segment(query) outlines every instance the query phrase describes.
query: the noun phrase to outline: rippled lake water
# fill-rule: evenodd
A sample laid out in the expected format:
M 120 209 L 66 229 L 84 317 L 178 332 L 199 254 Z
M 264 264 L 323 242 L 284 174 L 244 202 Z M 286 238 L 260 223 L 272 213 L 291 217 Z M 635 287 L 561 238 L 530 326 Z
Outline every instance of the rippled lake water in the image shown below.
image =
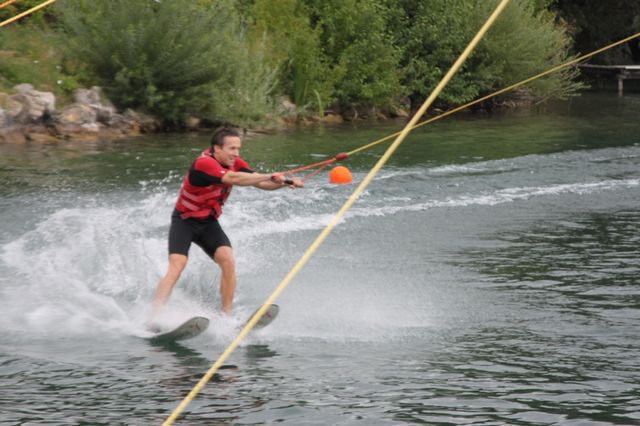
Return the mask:
M 564 425 L 640 425 L 640 197 L 640 97 L 594 93 L 538 111 L 491 116 L 453 117 L 415 131 L 278 301 L 282 313 L 271 326 L 249 337 L 190 405 L 176 424 L 398 425 L 403 424 Z M 210 316 L 212 324 L 203 336 L 175 345 L 155 346 L 140 338 L 152 293 L 166 266 L 166 235 L 171 211 L 184 171 L 208 141 L 207 135 L 164 135 L 117 142 L 0 145 L 0 424 L 146 425 L 162 423 L 233 339 L 243 321 L 272 291 L 347 198 L 355 186 L 330 186 L 325 172 L 309 180 L 306 189 L 270 193 L 248 188 L 235 188 L 222 220 L 238 256 L 239 288 L 234 316 L 224 319 L 218 312 L 216 267 L 194 247 L 189 266 L 170 301 L 167 316 L 176 322 L 194 313 Z M 257 170 L 274 171 L 311 163 L 354 148 L 401 129 L 398 122 L 303 130 L 247 137 L 243 155 Z M 383 151 L 383 145 L 346 161 L 358 183 Z

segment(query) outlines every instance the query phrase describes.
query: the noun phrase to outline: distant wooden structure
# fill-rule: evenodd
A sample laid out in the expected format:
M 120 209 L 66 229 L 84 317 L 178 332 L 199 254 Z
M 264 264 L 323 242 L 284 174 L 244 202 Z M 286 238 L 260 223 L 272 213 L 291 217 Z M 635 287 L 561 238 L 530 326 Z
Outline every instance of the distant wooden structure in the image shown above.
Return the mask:
M 640 65 L 602 65 L 580 64 L 578 68 L 597 75 L 606 74 L 612 75 L 617 79 L 618 85 L 618 95 L 623 97 L 624 87 L 624 80 L 633 79 L 640 79 Z

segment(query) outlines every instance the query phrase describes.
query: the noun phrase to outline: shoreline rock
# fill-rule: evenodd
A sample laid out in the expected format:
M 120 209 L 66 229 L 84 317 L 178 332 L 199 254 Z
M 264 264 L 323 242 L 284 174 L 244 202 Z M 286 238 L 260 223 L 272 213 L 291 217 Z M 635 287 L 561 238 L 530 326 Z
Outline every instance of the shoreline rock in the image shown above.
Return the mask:
M 160 121 L 141 113 L 129 110 L 119 113 L 111 103 L 102 96 L 100 88 L 95 86 L 90 89 L 79 89 L 74 93 L 73 102 L 58 111 L 55 106 L 56 100 L 53 93 L 37 91 L 29 84 L 21 84 L 14 87 L 15 94 L 0 93 L 0 142 L 14 143 L 39 142 L 54 142 L 62 140 L 79 140 L 120 139 L 158 131 L 161 127 Z
M 14 87 L 15 94 L 0 93 L 0 142 L 20 144 L 30 142 L 42 142 L 114 140 L 164 131 L 161 121 L 153 117 L 128 109 L 119 113 L 110 101 L 103 96 L 100 88 L 96 86 L 89 89 L 77 89 L 73 96 L 73 102 L 59 110 L 56 109 L 56 99 L 53 93 L 37 91 L 29 84 L 21 84 Z M 335 106 L 325 111 L 322 116 L 299 108 L 286 97 L 282 97 L 277 108 L 277 116 L 268 116 L 266 121 L 271 123 L 261 127 L 243 129 L 245 132 L 260 133 L 271 133 L 292 128 L 318 125 L 337 126 L 347 123 L 371 120 L 380 121 L 399 119 L 406 120 L 411 117 L 408 99 L 402 99 L 401 105 L 385 110 L 373 107 L 361 107 L 353 106 L 342 108 Z M 495 109 L 509 109 L 524 105 L 531 105 L 532 99 L 528 93 L 524 91 L 510 98 L 481 105 L 471 108 L 471 112 L 484 111 L 490 113 Z M 195 117 L 188 117 L 184 123 L 183 131 L 209 131 L 214 123 Z
M 163 131 L 161 120 L 129 109 L 119 113 L 112 103 L 102 95 L 101 89 L 96 86 L 89 89 L 77 89 L 73 96 L 73 102 L 59 110 L 56 107 L 56 99 L 53 93 L 35 90 L 31 84 L 21 84 L 14 87 L 15 94 L 0 93 L 0 142 L 20 144 L 30 142 L 90 141 L 97 140 L 114 140 Z M 267 117 L 271 125 L 244 130 L 248 131 L 272 133 L 277 130 L 301 126 L 322 125 L 338 125 L 351 121 L 372 118 L 392 118 L 379 113 L 372 114 L 369 110 L 351 115 L 330 110 L 321 116 L 301 110 L 287 98 L 281 98 L 278 117 Z M 184 124 L 184 131 L 199 131 L 210 130 L 211 123 L 196 117 L 188 117 Z

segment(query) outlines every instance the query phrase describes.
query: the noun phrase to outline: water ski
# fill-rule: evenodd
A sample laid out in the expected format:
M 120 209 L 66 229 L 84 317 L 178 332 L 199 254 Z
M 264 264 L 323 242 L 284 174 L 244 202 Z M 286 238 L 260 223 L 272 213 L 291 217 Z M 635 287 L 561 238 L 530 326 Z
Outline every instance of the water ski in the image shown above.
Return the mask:
M 275 319 L 278 314 L 279 310 L 279 306 L 275 304 L 271 304 L 265 313 L 255 325 L 254 329 L 259 329 L 263 328 L 271 323 Z M 260 308 L 258 308 L 245 323 L 245 325 L 250 321 Z
M 163 344 L 193 338 L 199 335 L 206 330 L 209 324 L 209 319 L 202 317 L 192 317 L 174 329 L 169 331 L 160 332 L 146 338 L 153 343 L 159 343 Z M 279 311 L 279 306 L 275 304 L 271 304 L 263 316 L 256 324 L 254 329 L 260 329 L 265 327 L 271 323 L 276 317 Z M 259 307 L 245 323 L 245 324 L 258 312 Z
M 154 343 L 168 343 L 180 340 L 190 339 L 199 335 L 206 330 L 209 324 L 209 319 L 202 317 L 193 317 L 172 330 L 164 332 L 160 332 L 146 339 Z

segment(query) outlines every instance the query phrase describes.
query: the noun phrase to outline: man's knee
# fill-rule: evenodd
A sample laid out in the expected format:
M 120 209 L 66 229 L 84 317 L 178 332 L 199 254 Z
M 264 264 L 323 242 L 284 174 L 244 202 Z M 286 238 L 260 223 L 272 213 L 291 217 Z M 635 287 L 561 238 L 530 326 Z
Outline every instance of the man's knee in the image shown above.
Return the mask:
M 235 268 L 235 260 L 234 256 L 233 251 L 230 247 L 226 246 L 222 246 L 217 249 L 214 255 L 214 260 L 220 267 L 224 269 L 229 268 Z
M 188 259 L 187 256 L 176 254 L 171 254 L 169 258 L 169 266 L 167 275 L 174 276 L 172 277 L 178 278 L 186 267 Z

